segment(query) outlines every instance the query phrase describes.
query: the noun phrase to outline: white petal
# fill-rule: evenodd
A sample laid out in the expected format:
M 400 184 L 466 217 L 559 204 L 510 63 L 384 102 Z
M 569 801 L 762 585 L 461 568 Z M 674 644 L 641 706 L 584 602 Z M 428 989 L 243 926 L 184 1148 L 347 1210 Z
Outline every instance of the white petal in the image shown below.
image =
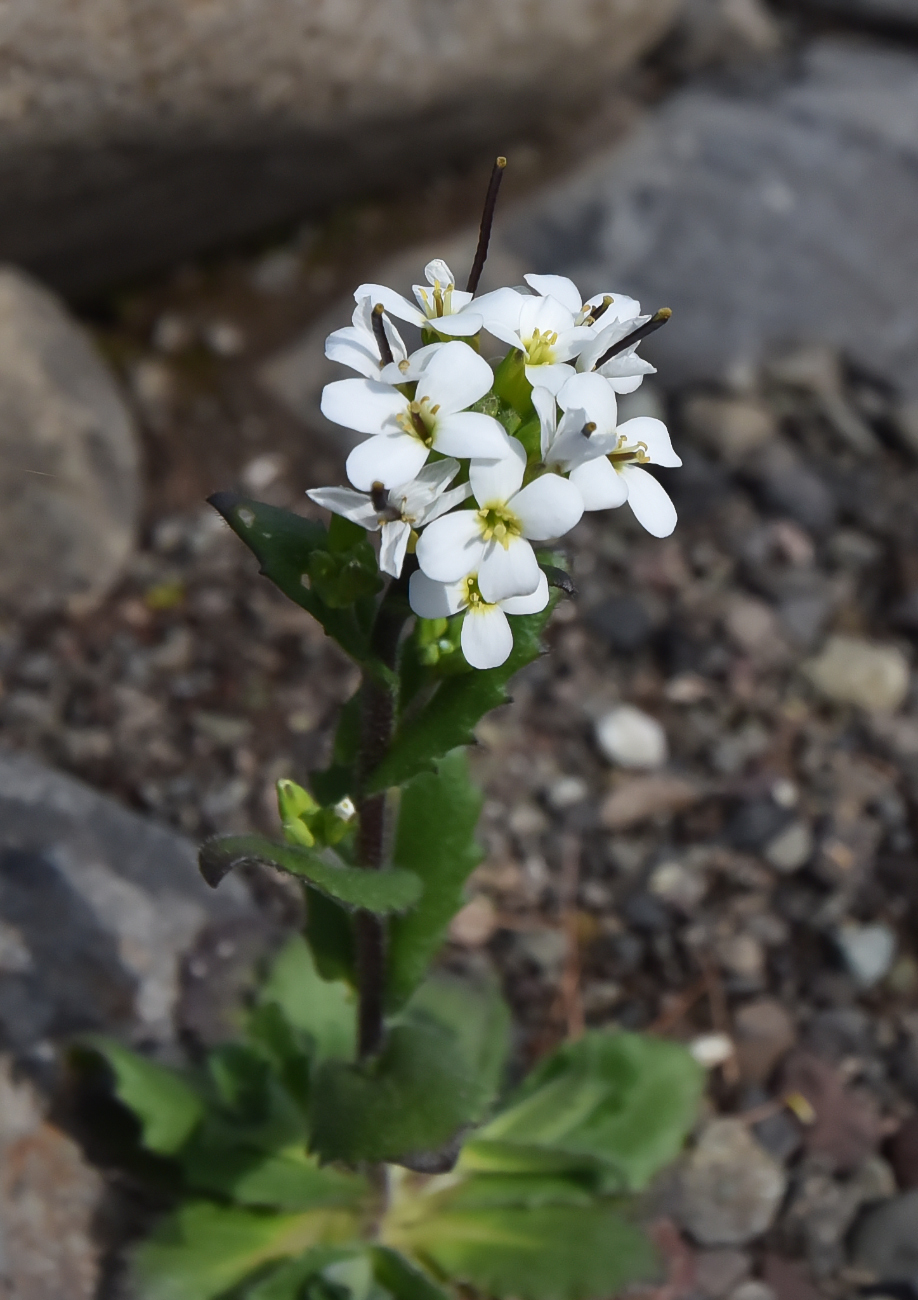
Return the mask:
M 522 350 L 522 345 L 520 337 L 517 331 L 499 321 L 493 321 L 485 326 L 488 332 L 496 339 L 506 344 L 512 349 Z
M 540 441 L 541 455 L 544 462 L 554 441 L 557 428 L 557 410 L 555 397 L 548 389 L 538 385 L 532 389 L 532 401 L 540 421 Z
M 409 580 L 409 602 L 413 612 L 423 618 L 432 619 L 449 617 L 464 607 L 465 585 L 463 581 L 451 583 L 442 583 L 434 581 L 421 571 L 416 571 Z
M 609 366 L 603 366 L 598 373 L 606 377 L 614 392 L 620 395 L 626 395 L 632 393 L 638 389 L 643 381 L 643 375 L 639 374 L 622 377 L 616 377 L 614 374 L 610 375 Z
M 350 482 L 361 491 L 369 492 L 377 481 L 387 488 L 395 488 L 415 478 L 427 459 L 429 453 L 426 447 L 418 440 L 405 433 L 395 433 L 370 438 L 353 449 L 347 459 L 346 470 Z
M 662 485 L 650 474 L 637 466 L 625 465 L 620 471 L 628 489 L 628 503 L 639 523 L 652 535 L 660 538 L 669 536 L 674 530 L 677 520 L 675 507 Z
M 359 303 L 361 299 L 368 297 L 372 306 L 382 303 L 387 313 L 421 327 L 427 322 L 424 314 L 405 297 L 385 286 L 370 283 L 360 285 L 354 294 L 355 300 Z
M 418 381 L 432 358 L 444 345 L 438 342 L 426 345 L 412 353 L 407 359 L 407 365 L 401 365 L 396 361 L 383 368 L 380 377 L 384 382 L 394 385 Z
M 446 458 L 438 461 L 429 461 L 422 469 L 413 482 L 407 484 L 397 493 L 390 494 L 390 503 L 395 507 L 407 506 L 412 516 L 436 498 L 454 478 L 460 467 L 456 459 Z
M 378 355 L 363 333 L 353 327 L 345 327 L 328 336 L 325 347 L 325 354 L 328 359 L 348 366 L 367 378 L 379 379 L 380 365 Z
M 558 395 L 558 403 L 564 411 L 574 408 L 582 408 L 586 413 L 587 419 L 596 425 L 598 432 L 607 432 L 615 429 L 617 420 L 617 404 L 614 392 L 606 379 L 594 373 L 573 374 L 564 385 Z
M 433 521 L 471 497 L 472 493 L 471 484 L 467 482 L 451 490 L 444 492 L 427 507 L 417 522 L 417 526 L 423 526 Z
M 328 487 L 308 490 L 306 494 L 313 502 L 372 531 L 378 530 L 379 524 L 376 512 L 370 499 L 363 493 L 340 487 Z
M 607 327 L 613 320 L 624 321 L 631 321 L 640 314 L 640 302 L 624 294 L 610 294 L 612 301 L 603 313 L 596 325 L 597 330 Z M 607 295 L 603 293 L 599 293 L 587 300 L 591 307 L 600 306 Z
M 374 305 L 369 297 L 364 297 L 357 304 L 352 318 L 354 326 L 365 338 L 375 357 L 381 361 L 381 358 L 373 326 Z M 384 313 L 382 318 L 384 330 L 396 362 L 407 357 L 407 352 L 403 340 L 388 314 Z
M 448 265 L 441 259 L 436 258 L 430 261 L 425 268 L 425 276 L 429 285 L 434 286 L 438 283 L 444 290 L 448 287 L 455 284 L 455 279 Z
M 501 327 L 505 332 L 518 333 L 521 311 L 526 297 L 513 289 L 505 287 L 482 295 L 474 300 L 474 309 L 483 319 L 485 328 L 496 337 L 504 338 L 504 334 L 498 334 L 493 326 Z
M 508 621 L 502 610 L 496 605 L 483 607 L 472 607 L 467 611 L 461 630 L 460 639 L 462 651 L 468 663 L 476 669 L 487 669 L 499 666 L 507 660 L 513 650 L 513 635 Z
M 519 328 L 521 336 L 524 340 L 529 340 L 537 328 L 541 333 L 552 332 L 561 335 L 574 327 L 575 314 L 552 297 L 528 297 L 523 299 L 520 315 Z
M 565 383 L 575 372 L 571 365 L 559 363 L 535 366 L 525 365 L 526 378 L 533 387 L 542 386 L 554 394 L 558 393 Z
M 439 318 L 433 318 L 427 323 L 429 327 L 444 335 L 465 337 L 474 335 L 479 333 L 483 325 L 482 317 L 473 311 L 464 311 L 459 313 L 449 314 Z
M 416 396 L 418 401 L 428 397 L 431 406 L 439 405 L 444 415 L 464 410 L 488 392 L 493 382 L 493 373 L 487 362 L 468 345 L 459 341 L 451 341 L 440 348 L 427 364 L 418 383 Z
M 486 549 L 476 511 L 460 510 L 443 516 L 429 524 L 421 534 L 417 546 L 417 556 L 420 567 L 430 578 L 440 582 L 455 582 L 469 574 L 477 571 Z
M 432 447 L 444 455 L 472 458 L 496 459 L 507 455 L 508 437 L 503 427 L 494 417 L 478 412 L 464 411 L 437 417 L 434 425 Z
M 411 525 L 400 520 L 383 524 L 382 529 L 380 553 L 380 570 L 396 578 L 400 576 L 411 533 Z
M 579 356 L 582 351 L 589 346 L 592 338 L 592 331 L 589 327 L 579 326 L 562 332 L 553 348 L 553 354 L 556 361 L 569 361 Z
M 388 384 L 369 379 L 346 379 L 327 384 L 322 391 L 321 412 L 331 421 L 363 433 L 376 434 L 383 432 L 393 432 L 397 429 L 396 416 L 407 409 L 407 399 Z
M 474 462 L 470 465 L 469 476 L 475 498 L 481 508 L 493 505 L 501 505 L 517 492 L 522 484 L 527 459 L 525 449 L 516 438 L 506 437 L 504 453 L 500 458 Z
M 506 614 L 516 615 L 525 615 L 539 612 L 545 608 L 549 600 L 549 587 L 545 573 L 540 571 L 539 583 L 534 592 L 529 595 L 506 598 L 498 603 Z
M 622 505 L 628 498 L 628 489 L 623 479 L 606 458 L 603 456 L 579 466 L 571 471 L 569 480 L 580 492 L 586 512 L 614 508 Z
M 524 536 L 533 540 L 543 540 L 562 536 L 579 522 L 584 510 L 581 494 L 568 480 L 553 473 L 547 473 L 527 485 L 508 503 L 509 507 L 522 523 Z
M 620 342 L 641 325 L 650 320 L 650 316 L 646 315 L 623 321 L 614 319 L 608 324 L 604 315 L 592 332 L 592 340 L 581 352 L 578 368 L 584 370 L 592 370 L 598 360 L 613 345 Z
M 480 593 L 485 601 L 492 603 L 516 596 L 530 595 L 538 587 L 540 571 L 534 552 L 528 541 L 517 537 L 512 539 L 507 547 L 495 542 L 490 542 L 477 570 Z
M 552 274 L 541 275 L 529 273 L 524 275 L 525 282 L 539 294 L 552 296 L 563 305 L 575 316 L 580 312 L 583 302 L 580 292 L 575 284 L 569 278 Z
M 668 431 L 664 423 L 657 419 L 645 416 L 636 417 L 624 422 L 617 431 L 626 438 L 626 446 L 636 446 L 640 441 L 646 445 L 651 463 L 668 467 L 681 467 L 682 461 L 673 449 Z

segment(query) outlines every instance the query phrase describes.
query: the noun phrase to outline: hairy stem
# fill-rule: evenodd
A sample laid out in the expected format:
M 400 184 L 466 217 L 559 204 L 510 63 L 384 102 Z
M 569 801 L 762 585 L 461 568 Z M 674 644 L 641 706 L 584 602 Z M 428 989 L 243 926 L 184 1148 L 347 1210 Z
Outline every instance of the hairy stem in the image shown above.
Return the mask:
M 358 1048 L 361 1059 L 374 1054 L 382 1044 L 386 949 L 385 921 L 367 912 L 358 912 L 355 922 L 359 997 L 358 1028 Z M 396 687 L 367 673 L 364 678 L 359 775 L 361 785 L 385 757 L 394 733 L 397 702 Z M 385 667 L 394 672 L 397 666 L 401 633 L 410 611 L 407 602 L 408 565 L 402 577 L 391 584 L 380 606 L 374 627 L 372 642 L 374 654 Z M 385 866 L 386 843 L 386 796 L 384 792 L 363 797 L 359 803 L 358 861 L 367 869 L 378 870 Z

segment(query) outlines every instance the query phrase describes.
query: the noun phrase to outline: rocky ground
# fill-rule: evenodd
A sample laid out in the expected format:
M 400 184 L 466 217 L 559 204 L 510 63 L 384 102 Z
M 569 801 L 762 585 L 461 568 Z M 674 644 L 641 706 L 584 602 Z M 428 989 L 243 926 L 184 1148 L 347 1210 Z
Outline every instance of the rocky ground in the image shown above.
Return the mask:
M 680 526 L 667 542 L 648 538 L 625 509 L 585 520 L 567 540 L 579 595 L 559 610 L 548 635 L 552 653 L 520 675 L 513 704 L 483 722 L 473 763 L 486 797 L 481 832 L 485 853 L 445 959 L 456 967 L 495 967 L 517 1014 L 519 1060 L 531 1060 L 583 1024 L 648 1029 L 687 1040 L 711 1071 L 710 1106 L 688 1161 L 659 1192 L 657 1232 L 671 1269 L 665 1300 L 815 1300 L 815 1296 L 918 1295 L 918 678 L 918 427 L 915 371 L 902 365 L 901 284 L 871 306 L 892 324 L 868 366 L 859 348 L 798 344 L 751 365 L 725 355 L 719 379 L 686 379 L 676 391 L 648 384 L 628 401 L 629 413 L 665 414 L 685 466 L 661 473 L 679 508 Z M 144 445 L 142 538 L 116 587 L 88 612 L 77 600 L 66 615 L 39 608 L 0 624 L 0 735 L 5 746 L 42 760 L 192 838 L 253 827 L 275 832 L 274 782 L 323 763 L 337 709 L 355 686 L 354 672 L 311 622 L 258 577 L 254 562 L 203 501 L 226 486 L 306 512 L 305 488 L 342 479 L 342 447 L 298 419 L 263 385 L 264 364 L 401 244 L 458 228 L 473 217 L 479 188 L 460 176 L 388 204 L 365 204 L 268 246 L 194 265 L 86 310 L 83 320 L 123 384 Z M 176 1020 L 190 1038 L 221 1033 L 223 1011 L 198 978 L 235 952 L 252 961 L 234 909 L 187 959 Z M 73 1145 L 55 1146 L 25 1096 L 0 1078 L 7 1100 L 0 1149 L 36 1131 L 24 1153 L 54 1184 L 80 1160 Z M 836 226 L 809 248 L 815 288 L 838 287 L 847 258 L 880 256 L 867 218 L 864 239 Z M 293 897 L 264 877 L 252 879 L 263 942 L 296 919 Z M 782 31 L 754 5 L 726 4 L 734 39 L 767 53 Z M 654 82 L 713 57 L 698 24 L 661 55 Z M 864 125 L 812 148 L 840 147 L 835 173 L 856 184 Z M 908 146 L 889 145 L 873 201 L 912 169 Z M 0 920 L 0 977 L 26 969 L 11 928 Z M 793 209 L 774 175 L 760 208 L 769 222 Z M 843 57 L 884 82 L 888 66 L 872 47 Z M 147 967 L 115 924 L 117 950 L 141 984 Z M 781 110 L 796 130 L 809 111 L 792 92 Z M 704 283 L 674 263 L 678 292 Z M 897 65 L 903 86 L 918 82 L 911 55 Z M 762 243 L 770 233 L 747 212 L 749 241 Z M 569 257 L 602 265 L 587 239 Z M 72 1201 L 99 1196 L 90 1172 Z M 519 164 L 532 177 L 544 161 L 531 152 Z M 779 321 L 788 286 L 764 314 Z M 743 297 L 725 275 L 724 301 Z

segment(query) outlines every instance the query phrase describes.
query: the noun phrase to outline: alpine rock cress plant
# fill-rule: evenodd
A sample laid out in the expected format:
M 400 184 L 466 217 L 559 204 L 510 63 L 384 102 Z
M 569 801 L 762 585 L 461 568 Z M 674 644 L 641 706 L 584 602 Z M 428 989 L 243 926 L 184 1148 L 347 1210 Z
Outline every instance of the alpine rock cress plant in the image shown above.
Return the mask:
M 636 350 L 670 313 L 643 314 L 634 299 L 608 291 L 587 297 L 565 276 L 527 274 L 524 285 L 478 295 L 504 159 L 492 173 L 473 270 L 463 291 L 445 262 L 431 261 L 411 300 L 382 285 L 360 285 L 351 323 L 329 336 L 326 355 L 357 373 L 326 385 L 321 404 L 326 417 L 366 436 L 346 460 L 349 484 L 313 489 L 309 498 L 330 513 L 328 525 L 224 491 L 210 501 L 258 559 L 264 575 L 322 626 L 361 670 L 361 686 L 342 711 L 329 767 L 311 774 L 309 790 L 289 779 L 277 783 L 283 843 L 254 834 L 213 839 L 202 847 L 200 869 L 212 887 L 242 863 L 266 863 L 302 882 L 306 930 L 282 948 L 247 1014 L 239 1036 L 181 1072 L 98 1038 L 87 1046 L 109 1069 L 118 1098 L 137 1118 L 136 1165 L 174 1197 L 175 1207 L 132 1254 L 133 1286 L 141 1300 L 439 1300 L 462 1295 L 527 1300 L 601 1300 L 655 1269 L 654 1252 L 635 1219 L 636 1194 L 678 1153 L 694 1119 L 701 1086 L 699 1067 L 679 1044 L 631 1033 L 590 1031 L 563 1045 L 507 1091 L 508 1012 L 495 986 L 458 980 L 431 967 L 480 855 L 474 836 L 481 801 L 468 776 L 465 751 L 483 714 L 506 701 L 508 679 L 541 653 L 540 634 L 560 593 L 571 591 L 562 556 L 547 548 L 590 511 L 629 506 L 642 526 L 658 538 L 674 530 L 676 510 L 649 466 L 680 465 L 663 422 L 645 417 L 618 422 L 617 395 L 633 391 L 652 368 Z

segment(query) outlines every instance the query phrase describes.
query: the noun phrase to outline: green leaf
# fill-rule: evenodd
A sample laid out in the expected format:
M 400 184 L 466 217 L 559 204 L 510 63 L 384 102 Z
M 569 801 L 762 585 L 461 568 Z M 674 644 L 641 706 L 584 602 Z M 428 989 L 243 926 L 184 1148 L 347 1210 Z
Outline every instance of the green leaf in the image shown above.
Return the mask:
M 465 1178 L 450 1196 L 450 1208 L 475 1209 L 487 1209 L 497 1206 L 516 1206 L 537 1208 L 548 1205 L 592 1205 L 596 1198 L 589 1179 L 572 1176 L 561 1176 L 529 1174 L 481 1173 Z
M 566 1044 L 540 1065 L 523 1084 L 515 1099 L 462 1149 L 461 1168 L 496 1171 L 563 1170 L 565 1160 L 571 1170 L 586 1170 L 598 1163 L 607 1169 L 606 1185 L 641 1190 L 656 1172 L 677 1156 L 695 1120 L 705 1074 L 682 1045 L 637 1034 L 591 1032 L 577 1042 Z
M 357 1029 L 357 1002 L 353 990 L 341 980 L 327 981 L 320 976 L 308 944 L 299 934 L 289 939 L 275 959 L 267 979 L 259 991 L 259 1000 L 262 1004 L 275 1003 L 280 1007 L 288 1023 L 307 1034 L 312 1041 L 315 1061 L 336 1058 L 351 1061 L 356 1055 Z
M 136 1115 L 141 1125 L 143 1143 L 148 1150 L 163 1156 L 173 1155 L 183 1146 L 199 1123 L 205 1111 L 204 1102 L 196 1090 L 179 1074 L 140 1055 L 109 1039 L 94 1036 L 85 1040 L 88 1047 L 106 1062 L 114 1074 L 116 1097 Z
M 425 1272 L 399 1252 L 384 1246 L 370 1247 L 376 1281 L 397 1300 L 448 1300 L 447 1294 Z
M 354 769 L 359 750 L 361 731 L 362 691 L 358 690 L 343 706 L 339 714 L 335 736 L 331 766 L 323 771 L 313 771 L 310 775 L 311 786 L 322 803 L 331 804 L 347 795 L 353 795 L 355 787 Z
M 248 862 L 261 862 L 302 879 L 327 896 L 349 908 L 362 909 L 379 915 L 406 910 L 419 899 L 422 889 L 421 880 L 411 872 L 399 869 L 372 871 L 346 866 L 332 850 L 312 851 L 301 846 L 279 845 L 260 835 L 214 837 L 205 842 L 199 852 L 200 871 L 209 885 L 215 888 L 229 871 Z
M 329 1169 L 320 1169 L 315 1158 L 308 1155 L 301 1146 L 267 1154 L 255 1148 L 229 1144 L 233 1136 L 232 1130 L 225 1129 L 214 1134 L 209 1142 L 206 1133 L 193 1142 L 181 1160 L 187 1184 L 196 1191 L 214 1193 L 242 1205 L 269 1207 L 285 1210 L 304 1210 L 321 1207 L 357 1206 L 365 1200 L 369 1189 L 365 1181 L 357 1176 Z
M 140 1300 L 214 1300 L 267 1262 L 297 1256 L 313 1246 L 345 1243 L 359 1236 L 359 1218 L 350 1211 L 340 1208 L 313 1210 L 298 1215 L 281 1215 L 223 1206 L 208 1202 L 188 1202 L 160 1223 L 153 1235 L 136 1250 L 132 1260 L 135 1287 Z
M 423 894 L 416 909 L 390 922 L 387 972 L 389 1005 L 395 1008 L 403 1003 L 423 979 L 430 962 L 440 947 L 450 920 L 463 904 L 463 884 L 482 858 L 474 834 L 481 808 L 481 795 L 469 780 L 466 755 L 459 749 L 441 759 L 435 772 L 418 774 L 402 791 L 393 856 L 394 863 L 415 873 L 423 881 Z
M 445 976 L 422 985 L 397 1021 L 390 1026 L 382 1052 L 374 1059 L 351 1066 L 328 1060 L 316 1073 L 312 1091 L 311 1146 L 324 1160 L 360 1161 L 394 1161 L 442 1149 L 465 1126 L 480 1120 L 492 1101 L 498 1087 L 507 1049 L 508 1012 L 494 987 L 476 988 Z
M 290 599 L 311 614 L 357 663 L 370 664 L 369 634 L 375 603 L 372 599 L 360 601 L 345 608 L 332 608 L 311 585 L 315 557 L 320 554 L 328 555 L 329 539 L 324 527 L 289 511 L 266 505 L 231 492 L 219 492 L 207 499 L 258 559 L 262 573 Z
M 243 1300 L 303 1300 L 305 1284 L 320 1274 L 329 1266 L 354 1258 L 361 1258 L 366 1254 L 363 1247 L 316 1247 L 306 1252 L 298 1259 L 281 1264 L 266 1277 L 246 1287 Z
M 473 670 L 441 681 L 422 709 L 416 712 L 409 711 L 401 722 L 388 755 L 369 778 L 367 793 L 379 792 L 393 785 L 401 785 L 417 774 L 430 769 L 434 761 L 454 749 L 474 742 L 474 727 L 484 714 L 508 701 L 506 686 L 512 676 L 542 653 L 540 637 L 556 601 L 554 595 L 545 610 L 537 614 L 511 618 L 515 646 L 507 661 L 501 667 L 485 670 Z
M 305 934 L 313 954 L 318 971 L 324 980 L 343 980 L 356 987 L 356 946 L 352 918 L 350 912 L 316 890 L 306 887 L 306 915 Z
M 655 1275 L 655 1255 L 646 1237 L 618 1213 L 613 1202 L 595 1201 L 589 1205 L 514 1206 L 468 1209 L 447 1205 L 394 1233 L 394 1244 L 431 1265 L 441 1275 L 495 1298 L 513 1297 L 517 1300 L 604 1300 L 632 1282 Z

